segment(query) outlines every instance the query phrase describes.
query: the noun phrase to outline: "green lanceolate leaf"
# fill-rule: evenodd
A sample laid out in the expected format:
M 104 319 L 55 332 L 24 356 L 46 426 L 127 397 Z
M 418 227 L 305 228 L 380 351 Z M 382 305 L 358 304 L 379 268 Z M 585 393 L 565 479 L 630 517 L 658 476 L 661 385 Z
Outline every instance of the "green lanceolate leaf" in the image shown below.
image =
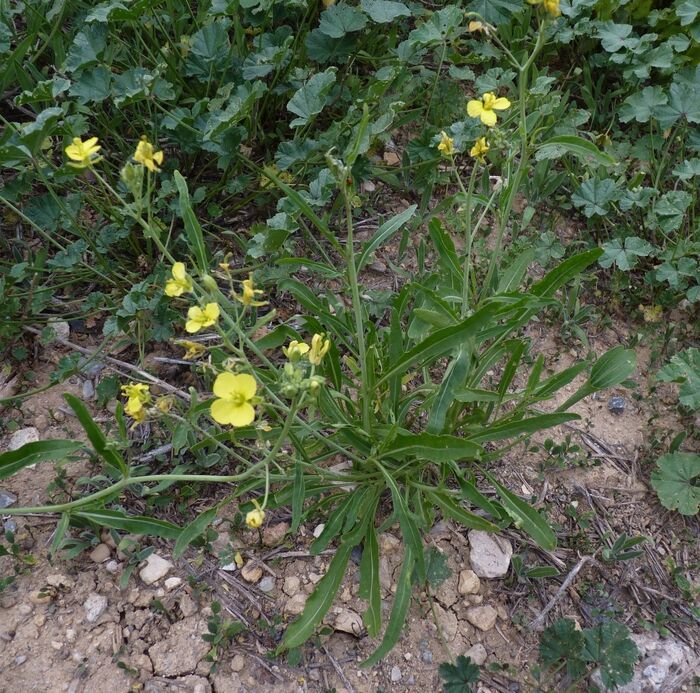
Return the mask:
M 621 383 L 628 379 L 635 370 L 637 361 L 635 352 L 620 345 L 611 349 L 603 355 L 593 364 L 589 378 L 589 382 L 592 387 L 597 390 L 612 387 Z
M 423 546 L 419 530 L 409 511 L 407 504 L 395 480 L 389 471 L 382 466 L 378 465 L 383 474 L 387 484 L 391 492 L 394 511 L 400 524 L 404 541 L 412 550 L 417 565 L 417 569 L 419 580 L 424 581 L 425 577 L 425 569 L 423 557 Z
M 48 440 L 28 443 L 18 449 L 0 454 L 0 479 L 7 478 L 24 468 L 30 465 L 46 461 L 59 461 L 85 447 L 82 442 L 66 440 Z
M 175 540 L 179 537 L 182 530 L 176 525 L 166 521 L 144 516 L 130 516 L 118 511 L 113 511 L 101 509 L 84 509 L 77 511 L 73 511 L 71 516 L 86 520 L 99 526 L 123 530 L 131 534 L 157 536 L 162 538 Z
M 89 440 L 95 451 L 104 461 L 108 467 L 119 473 L 125 478 L 128 474 L 128 469 L 126 464 L 122 457 L 113 449 L 109 447 L 108 442 L 103 433 L 93 420 L 87 408 L 81 400 L 74 396 L 66 393 L 64 397 L 80 422 L 87 435 Z
M 433 462 L 440 462 L 467 459 L 478 459 L 482 452 L 481 446 L 462 438 L 445 434 L 441 435 L 425 433 L 419 434 L 397 434 L 387 448 L 382 448 L 381 457 L 390 457 L 398 459 L 403 459 L 409 456 L 425 458 Z
M 368 262 L 373 252 L 385 242 L 405 224 L 414 214 L 418 205 L 412 205 L 382 224 L 377 231 L 364 248 L 357 262 L 357 271 L 359 272 Z
M 485 471 L 485 475 L 493 485 L 500 497 L 503 507 L 513 520 L 516 526 L 526 532 L 541 548 L 550 551 L 556 549 L 557 541 L 555 535 L 546 519 L 528 503 L 501 485 L 489 474 Z
M 362 599 L 367 600 L 368 604 L 367 608 L 363 615 L 363 621 L 370 637 L 377 637 L 381 626 L 381 594 L 379 574 L 379 556 L 377 536 L 374 524 L 370 519 L 365 537 L 360 565 L 360 582 L 358 595 Z
M 435 491 L 436 492 L 426 492 L 427 497 L 436 505 L 440 508 L 444 515 L 471 529 L 493 532 L 499 531 L 499 527 L 486 519 L 467 510 L 453 501 L 447 494 Z
M 676 510 L 684 515 L 696 515 L 700 509 L 700 455 L 696 453 L 675 452 L 664 455 L 657 460 L 657 468 L 652 472 L 651 483 L 656 491 L 663 506 L 672 510 Z
M 578 157 L 585 163 L 593 163 L 598 165 L 611 166 L 615 165 L 615 160 L 609 155 L 599 150 L 595 144 L 581 137 L 573 135 L 563 135 L 553 137 L 539 145 L 535 154 L 536 160 L 555 159 L 559 158 L 565 154 L 571 154 Z
M 455 392 L 463 386 L 469 371 L 471 360 L 470 351 L 466 348 L 462 348 L 448 366 L 439 389 L 432 404 L 427 429 L 429 434 L 440 434 L 444 430 L 447 413 L 450 407 L 455 400 Z
M 490 304 L 477 311 L 474 315 L 455 325 L 437 330 L 401 357 L 397 363 L 382 375 L 376 384 L 379 385 L 397 373 L 402 373 L 414 364 L 424 364 L 435 358 L 439 357 L 460 346 L 474 336 L 485 326 L 491 322 L 498 311 L 498 307 Z
M 481 443 L 511 438 L 523 434 L 529 434 L 574 420 L 581 418 L 577 414 L 561 413 L 554 413 L 552 414 L 544 414 L 524 419 L 513 421 L 508 421 L 490 426 L 486 427 L 483 432 L 470 436 L 469 441 Z
M 186 180 L 178 171 L 174 171 L 174 180 L 179 194 L 180 212 L 185 228 L 188 244 L 196 260 L 200 274 L 207 274 L 209 269 L 209 264 L 207 248 L 202 229 L 192 207 Z
M 206 529 L 216 518 L 218 510 L 218 506 L 216 506 L 204 512 L 203 512 L 183 529 L 177 539 L 173 552 L 174 558 L 179 558 L 184 552 L 191 542 L 201 535 Z
M 412 594 L 411 580 L 415 563 L 415 558 L 411 546 L 407 544 L 405 548 L 403 565 L 398 582 L 391 615 L 381 644 L 369 658 L 362 663 L 363 667 L 372 666 L 381 660 L 394 646 L 400 637 L 410 603 Z M 421 547 L 421 559 L 423 559 L 423 552 Z
M 349 543 L 342 542 L 336 551 L 328 570 L 308 599 L 304 610 L 300 616 L 288 626 L 278 650 L 280 652 L 301 646 L 313 633 L 327 612 L 331 605 L 343 579 L 353 546 Z
M 66 512 L 63 512 L 58 523 L 49 549 L 49 553 L 51 556 L 55 556 L 62 543 L 70 523 L 70 514 Z

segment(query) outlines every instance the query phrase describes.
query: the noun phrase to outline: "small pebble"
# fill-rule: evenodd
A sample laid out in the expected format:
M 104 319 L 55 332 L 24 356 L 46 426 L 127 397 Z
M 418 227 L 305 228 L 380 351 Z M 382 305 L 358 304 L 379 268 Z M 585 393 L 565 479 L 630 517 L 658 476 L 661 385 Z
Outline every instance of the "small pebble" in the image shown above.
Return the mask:
M 313 533 L 313 534 L 315 538 L 319 538 L 321 534 L 325 528 L 325 524 L 321 523 L 314 528 Z
M 110 555 L 110 548 L 107 544 L 101 543 L 94 548 L 90 554 L 91 560 L 96 563 L 102 563 L 109 559 Z
M 10 438 L 8 442 L 8 451 L 12 451 L 17 450 L 27 444 L 30 443 L 39 441 L 39 430 L 35 427 L 31 426 L 15 431 Z
M 82 384 L 82 396 L 84 400 L 93 400 L 95 393 L 95 389 L 92 380 L 85 380 Z
M 260 582 L 258 586 L 261 591 L 266 592 L 270 592 L 274 589 L 275 585 L 275 579 L 271 576 L 265 576 Z
M 608 409 L 612 414 L 620 415 L 624 413 L 626 405 L 625 399 L 620 396 L 611 396 L 608 401 Z
M 352 550 L 350 558 L 351 558 L 352 562 L 356 564 L 356 565 L 360 565 L 362 557 L 363 551 L 361 545 L 356 545 Z
M 397 666 L 393 666 L 395 667 L 392 667 L 390 677 L 391 681 L 395 683 L 400 681 L 402 677 L 401 669 Z
M 427 650 L 423 652 L 422 651 L 421 658 L 424 663 L 431 664 L 433 661 L 433 655 L 432 651 L 428 650 Z
M 164 585 L 166 590 L 171 591 L 178 588 L 183 582 L 182 578 L 178 577 L 170 577 L 165 580 Z
M 17 525 L 16 521 L 12 519 L 7 519 L 4 523 L 3 527 L 5 532 L 9 532 L 13 533 L 17 531 Z
M 19 655 L 15 657 L 13 661 L 16 666 L 20 666 L 22 664 L 27 661 L 27 656 L 23 655 Z
M 120 567 L 120 563 L 115 560 L 110 560 L 104 565 L 106 572 L 111 574 L 115 574 L 119 571 Z

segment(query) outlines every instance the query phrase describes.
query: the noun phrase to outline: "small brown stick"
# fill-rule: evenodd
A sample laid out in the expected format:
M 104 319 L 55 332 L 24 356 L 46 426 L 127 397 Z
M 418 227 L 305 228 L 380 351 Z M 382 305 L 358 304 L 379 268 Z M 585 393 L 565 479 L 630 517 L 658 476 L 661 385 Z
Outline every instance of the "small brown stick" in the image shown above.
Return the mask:
M 322 645 L 322 648 L 346 688 L 350 693 L 354 693 L 355 689 L 345 675 L 343 670 L 337 661 L 333 656 L 325 645 Z
M 569 573 L 553 597 L 544 608 L 540 614 L 529 624 L 531 628 L 538 630 L 542 628 L 547 614 L 560 600 L 565 592 L 571 585 L 574 580 L 586 563 L 591 562 L 598 564 L 593 556 L 583 556 Z
M 102 356 L 95 350 L 86 348 L 64 339 L 56 337 L 53 341 L 90 357 L 99 356 L 100 360 L 111 366 L 126 370 L 137 375 L 142 379 L 150 382 L 175 395 L 188 402 L 192 399 L 189 394 L 171 385 L 165 381 L 127 362 L 108 356 Z M 25 325 L 22 329 L 36 335 L 42 334 L 39 330 Z

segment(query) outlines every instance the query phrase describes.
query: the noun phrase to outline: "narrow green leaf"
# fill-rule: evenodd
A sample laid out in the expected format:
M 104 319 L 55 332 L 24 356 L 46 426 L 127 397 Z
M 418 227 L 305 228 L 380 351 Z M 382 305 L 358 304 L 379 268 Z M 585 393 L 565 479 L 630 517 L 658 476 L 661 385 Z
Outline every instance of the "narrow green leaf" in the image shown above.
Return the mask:
M 448 410 L 455 399 L 454 393 L 464 385 L 471 361 L 470 350 L 464 346 L 458 353 L 456 358 L 451 361 L 446 370 L 441 385 L 433 402 L 426 431 L 432 434 L 438 434 L 443 431 Z
M 198 269 L 201 274 L 207 274 L 209 271 L 209 263 L 206 243 L 201 226 L 192 208 L 187 183 L 184 177 L 176 170 L 174 173 L 174 180 L 179 194 L 180 212 L 182 217 L 189 246 L 195 257 Z
M 556 537 L 549 524 L 531 505 L 501 485 L 489 473 L 483 472 L 493 485 L 500 497 L 504 508 L 513 520 L 516 526 L 524 531 L 544 550 L 552 551 L 556 548 L 557 542 Z
M 218 506 L 215 506 L 200 514 L 182 530 L 176 541 L 173 552 L 174 558 L 179 558 L 184 552 L 191 542 L 201 535 L 211 523 L 215 520 L 218 510 Z
M 41 462 L 52 460 L 61 460 L 85 447 L 82 442 L 66 440 L 47 440 L 28 443 L 18 449 L 0 454 L 0 480 L 11 476 L 25 467 Z
M 414 214 L 418 206 L 414 204 L 410 206 L 381 225 L 372 238 L 365 246 L 357 262 L 357 269 L 358 273 L 368 262 L 373 252 L 385 242 L 405 224 Z
M 499 531 L 499 527 L 486 519 L 467 510 L 457 504 L 446 494 L 435 491 L 436 492 L 426 492 L 427 496 L 440 508 L 444 515 L 458 522 L 468 528 L 491 532 Z
M 70 514 L 64 511 L 61 516 L 56 528 L 49 550 L 50 556 L 55 556 L 62 543 L 70 523 Z
M 180 536 L 181 528 L 169 522 L 145 516 L 130 516 L 120 512 L 101 509 L 87 509 L 72 512 L 73 516 L 89 521 L 99 526 L 123 530 L 131 534 L 157 536 L 162 538 L 176 540 Z
M 368 606 L 363 615 L 363 621 L 370 637 L 376 637 L 381 626 L 381 595 L 379 575 L 379 557 L 377 536 L 374 524 L 371 520 L 367 527 L 360 566 L 360 582 L 358 596 L 368 601 Z
M 589 266 L 595 262 L 603 253 L 602 249 L 596 248 L 575 255 L 565 260 L 552 270 L 541 280 L 533 285 L 529 292 L 537 296 L 544 297 L 552 296 L 556 291 L 569 281 L 578 275 Z
M 302 645 L 313 633 L 329 609 L 342 582 L 353 546 L 349 543 L 341 543 L 336 552 L 326 573 L 308 599 L 304 610 L 300 616 L 287 627 L 277 653 Z
M 388 447 L 381 449 L 381 457 L 391 457 L 399 459 L 403 459 L 408 456 L 424 457 L 434 462 L 440 462 L 467 459 L 478 459 L 482 452 L 481 446 L 463 438 L 446 434 L 436 434 L 423 433 L 419 434 L 397 434 Z
M 343 499 L 333 511 L 325 525 L 321 534 L 311 545 L 309 550 L 312 555 L 317 555 L 327 547 L 331 540 L 335 538 L 340 532 L 353 502 L 353 495 L 351 494 Z
M 550 414 L 544 414 L 524 419 L 513 421 L 508 421 L 498 424 L 488 426 L 483 432 L 470 436 L 470 441 L 480 443 L 511 438 L 523 434 L 529 434 L 574 420 L 580 419 L 579 415 L 567 413 L 554 413 Z
M 611 349 L 601 356 L 592 366 L 589 380 L 591 387 L 597 390 L 612 387 L 622 382 L 630 377 L 636 368 L 636 355 L 634 351 L 630 349 L 626 349 L 621 345 Z
M 400 637 L 412 596 L 412 590 L 411 579 L 416 561 L 411 546 L 407 544 L 405 548 L 403 565 L 397 585 L 396 593 L 390 618 L 381 644 L 370 657 L 363 662 L 361 666 L 366 667 L 374 665 L 383 659 L 393 648 Z M 421 559 L 424 553 L 421 548 Z
M 128 469 L 126 464 L 122 457 L 113 449 L 108 446 L 108 442 L 100 428 L 96 425 L 84 403 L 79 399 L 73 395 L 66 393 L 64 397 L 71 408 L 75 412 L 76 416 L 87 434 L 88 438 L 96 453 L 105 461 L 106 465 L 110 467 L 124 477 L 128 476 Z
M 447 353 L 453 349 L 461 346 L 493 320 L 500 307 L 490 303 L 470 317 L 455 325 L 437 330 L 428 337 L 406 353 L 377 381 L 378 386 L 394 375 L 405 371 L 414 364 L 422 364 Z
M 579 158 L 585 163 L 594 163 L 598 165 L 609 166 L 614 166 L 616 162 L 613 157 L 601 151 L 594 143 L 579 136 L 573 135 L 563 135 L 553 137 L 540 144 L 536 151 L 535 156 L 536 160 L 555 159 L 559 158 L 565 154 L 571 154 Z
M 424 555 L 422 541 L 418 528 L 415 522 L 412 518 L 405 500 L 395 480 L 389 472 L 382 466 L 378 464 L 391 491 L 393 507 L 400 524 L 404 541 L 408 547 L 412 549 L 417 565 L 418 576 L 421 581 L 425 581 L 425 576 Z

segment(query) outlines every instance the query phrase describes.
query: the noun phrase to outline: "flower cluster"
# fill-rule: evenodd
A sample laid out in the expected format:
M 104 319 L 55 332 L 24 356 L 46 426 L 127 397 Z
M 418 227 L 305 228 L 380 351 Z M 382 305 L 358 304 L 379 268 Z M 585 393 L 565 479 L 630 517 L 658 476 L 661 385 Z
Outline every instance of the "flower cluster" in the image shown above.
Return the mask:
M 98 137 L 91 137 L 84 141 L 79 137 L 74 137 L 64 151 L 69 160 L 69 165 L 79 169 L 88 168 L 99 162 L 102 158 L 98 154 L 102 147 L 98 143 Z M 132 159 L 152 172 L 159 172 L 164 159 L 163 151 L 155 151 L 154 145 L 148 141 L 145 135 L 140 139 Z
M 146 418 L 146 413 L 145 408 L 151 401 L 151 395 L 148 385 L 140 383 L 130 383 L 121 387 L 122 393 L 128 400 L 124 408 L 125 413 L 133 419 L 136 424 L 143 423 Z

